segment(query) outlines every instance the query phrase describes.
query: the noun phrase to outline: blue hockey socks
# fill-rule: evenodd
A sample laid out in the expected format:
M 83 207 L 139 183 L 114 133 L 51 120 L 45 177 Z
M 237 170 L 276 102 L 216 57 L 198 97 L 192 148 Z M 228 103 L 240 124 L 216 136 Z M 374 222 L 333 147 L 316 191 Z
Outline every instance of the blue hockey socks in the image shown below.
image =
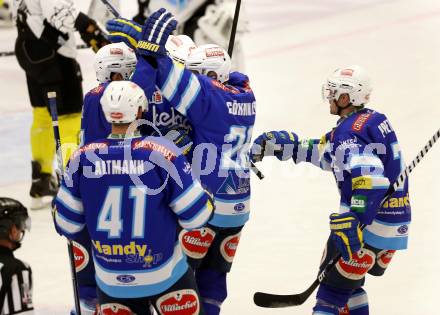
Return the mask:
M 205 311 L 206 315 L 219 315 L 220 311 L 221 305 L 226 298 L 227 294 L 226 273 L 224 273 L 209 269 L 201 269 L 196 271 L 196 279 L 199 291 Z

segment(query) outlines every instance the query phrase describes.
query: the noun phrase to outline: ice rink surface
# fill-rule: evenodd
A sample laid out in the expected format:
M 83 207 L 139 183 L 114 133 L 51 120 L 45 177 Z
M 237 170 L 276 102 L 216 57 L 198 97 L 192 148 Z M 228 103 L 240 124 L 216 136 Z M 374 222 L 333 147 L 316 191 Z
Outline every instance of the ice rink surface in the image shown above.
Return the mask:
M 406 161 L 411 161 L 440 125 L 439 77 L 440 71 L 440 0 L 276 0 L 247 0 L 246 4 L 251 23 L 251 32 L 245 39 L 247 70 L 258 101 L 258 113 L 254 137 L 264 131 L 285 129 L 295 131 L 302 137 L 319 137 L 335 125 L 336 117 L 330 116 L 328 106 L 321 101 L 321 85 L 328 74 L 337 67 L 353 64 L 363 65 L 373 78 L 373 92 L 370 107 L 386 114 L 397 133 Z M 274 310 L 258 308 L 252 302 L 253 292 L 260 291 L 288 294 L 303 291 L 314 279 L 328 232 L 328 213 L 338 210 L 338 194 L 332 175 L 309 165 L 295 165 L 290 162 L 279 162 L 269 158 L 259 166 L 267 177 L 262 181 L 252 178 L 252 216 L 244 230 L 232 272 L 229 277 L 229 296 L 223 307 L 222 315 L 311 314 L 314 297 L 301 307 Z M 406 315 L 438 314 L 439 270 L 440 250 L 438 229 L 440 225 L 440 163 L 440 145 L 436 145 L 411 176 L 410 185 L 413 220 L 410 230 L 409 250 L 396 255 L 383 278 L 367 277 L 366 288 L 369 296 L 371 315 Z M 0 195 L 14 197 L 29 205 L 30 165 L 29 132 L 31 116 L 24 75 L 13 56 L 0 58 L 0 99 L 2 146 L 0 156 Z M 31 212 L 33 226 L 17 256 L 30 263 L 34 274 L 34 298 L 37 314 L 57 315 L 66 314 L 73 303 L 66 242 L 54 232 L 49 210 Z M 82 50 L 78 55 L 83 71 L 85 91 L 96 85 L 91 62 L 94 53 Z M 15 30 L 0 30 L 0 49 L 12 49 L 15 37 Z M 123 14 L 131 17 L 135 10 L 135 0 L 124 0 Z M 77 1 L 80 7 L 86 8 L 88 0 Z

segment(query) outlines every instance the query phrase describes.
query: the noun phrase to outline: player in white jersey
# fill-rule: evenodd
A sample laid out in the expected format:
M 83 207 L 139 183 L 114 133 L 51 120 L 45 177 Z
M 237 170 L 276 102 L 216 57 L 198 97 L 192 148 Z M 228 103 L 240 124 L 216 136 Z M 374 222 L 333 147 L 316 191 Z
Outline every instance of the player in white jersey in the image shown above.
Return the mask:
M 32 199 L 31 208 L 40 208 L 47 205 L 43 202 L 43 197 L 52 196 L 56 193 L 57 187 L 56 181 L 52 175 L 52 166 L 55 147 L 51 119 L 49 114 L 47 93 L 53 91 L 57 93 L 57 101 L 62 145 L 71 144 L 74 149 L 78 142 L 80 115 L 83 97 L 81 69 L 75 59 L 77 54 L 74 31 L 78 31 L 84 41 L 96 51 L 102 46 L 108 43 L 103 33 L 94 20 L 78 10 L 71 0 L 18 0 L 14 2 L 13 12 L 18 32 L 15 47 L 16 56 L 21 68 L 25 71 L 30 101 L 33 108 L 33 121 L 31 131 L 32 171 L 32 184 L 30 192 Z M 64 155 L 69 155 L 69 150 L 64 150 Z

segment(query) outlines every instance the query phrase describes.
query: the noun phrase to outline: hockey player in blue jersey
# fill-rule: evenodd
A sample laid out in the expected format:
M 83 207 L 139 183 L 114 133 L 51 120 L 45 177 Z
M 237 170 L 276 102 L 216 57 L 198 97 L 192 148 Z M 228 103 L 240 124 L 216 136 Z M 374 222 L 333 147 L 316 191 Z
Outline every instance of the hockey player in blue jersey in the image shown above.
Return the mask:
M 200 302 L 193 273 L 188 265 L 178 239 L 177 225 L 189 229 L 198 228 L 207 223 L 212 213 L 213 203 L 198 181 L 193 179 L 191 167 L 179 149 L 167 139 L 156 137 L 142 137 L 130 124 L 139 118 L 147 103 L 143 90 L 131 81 L 110 82 L 103 95 L 101 101 L 106 119 L 112 123 L 111 134 L 106 138 L 95 141 L 79 148 L 69 162 L 56 200 L 54 213 L 57 230 L 70 239 L 74 239 L 86 228 L 92 241 L 100 310 L 101 314 L 134 315 L 150 315 L 149 303 L 153 304 L 159 314 L 165 314 L 172 310 L 177 314 L 204 314 L 203 307 Z
M 142 34 L 115 19 L 107 24 L 111 41 L 115 38 L 124 39 L 120 34 L 125 32 L 125 38 L 136 39 L 138 62 L 136 72 L 156 79 L 156 83 L 163 95 L 177 110 L 188 118 L 193 127 L 193 136 L 194 148 L 192 166 L 203 185 L 215 195 L 216 210 L 213 217 L 206 228 L 193 231 L 182 231 L 180 237 L 184 249 L 196 271 L 197 282 L 207 314 L 212 315 L 219 314 L 222 302 L 226 299 L 227 293 L 226 277 L 231 268 L 240 237 L 241 230 L 249 218 L 250 206 L 250 186 L 248 153 L 256 111 L 256 103 L 246 75 L 236 72 L 230 73 L 231 61 L 226 51 L 217 45 L 207 44 L 192 50 L 185 63 L 185 67 L 173 62 L 166 54 L 165 45 L 167 38 L 176 26 L 176 22 L 163 8 L 150 16 L 143 27 Z
M 369 315 L 367 294 L 362 287 L 367 273 L 376 276 L 382 276 L 396 251 L 407 249 L 408 231 L 411 215 L 407 182 L 390 197 L 379 210 L 380 204 L 387 190 L 405 167 L 395 133 L 385 115 L 365 107 L 370 98 L 371 88 L 370 78 L 360 66 L 351 66 L 338 69 L 328 79 L 322 89 L 330 105 L 331 114 L 340 116 L 337 126 L 320 140 L 307 140 L 299 141 L 296 133 L 284 131 L 275 131 L 262 134 L 253 142 L 252 159 L 259 162 L 263 156 L 274 155 L 281 160 L 293 159 L 295 163 L 306 161 L 333 172 L 340 192 L 340 200 L 339 213 L 330 214 L 330 224 L 331 234 L 327 244 L 321 268 L 327 265 L 330 259 L 340 252 L 342 257 L 320 285 L 313 314 L 332 314 Z M 365 224 L 366 228 L 362 232 L 358 224 Z
M 94 66 L 96 77 L 100 84 L 85 95 L 81 124 L 81 145 L 86 144 L 105 137 L 111 133 L 111 124 L 107 122 L 101 106 L 100 101 L 106 87 L 111 81 L 129 80 L 134 72 L 137 60 L 134 51 L 124 43 L 120 42 L 107 45 L 96 53 Z M 144 112 L 143 117 L 149 122 L 142 130 L 144 134 L 148 134 L 155 129 L 150 126 L 155 125 L 159 130 L 156 134 L 162 133 L 179 145 L 186 152 L 192 145 L 191 139 L 187 135 L 189 127 L 185 117 L 181 115 L 166 103 L 157 88 L 149 88 L 155 85 L 153 81 L 147 82 L 143 80 L 146 92 L 150 97 L 150 111 Z M 83 314 L 94 314 L 96 302 L 96 284 L 93 263 L 90 259 L 91 255 L 91 245 L 88 234 L 85 230 L 81 237 L 77 237 L 73 243 L 75 251 L 77 266 L 76 266 L 79 288 L 80 300 Z M 195 45 L 192 41 L 181 35 L 174 38 L 167 43 L 167 49 L 173 57 L 184 60 L 190 48 Z
M 142 87 L 148 98 L 151 110 L 143 114 L 143 118 L 152 123 L 142 126 L 141 130 L 144 135 L 148 135 L 159 129 L 161 133 L 166 134 L 171 130 L 178 134 L 173 140 L 180 136 L 183 147 L 188 144 L 190 148 L 189 132 L 191 128 L 186 118 L 169 105 L 164 99 L 152 80 L 148 80 L 141 78 L 137 75 L 133 75 L 137 61 L 134 51 L 123 42 L 108 45 L 100 49 L 96 55 L 94 67 L 96 72 L 97 79 L 100 83 L 97 87 L 88 92 L 85 97 L 81 123 L 81 144 L 83 145 L 104 137 L 110 133 L 111 125 L 107 122 L 103 113 L 99 102 L 106 87 L 110 82 L 120 80 L 128 80 L 133 76 L 132 81 L 136 83 Z M 179 47 L 177 43 L 182 41 L 182 35 L 167 44 L 169 51 L 181 60 L 192 44 L 187 42 Z M 157 128 L 152 127 L 153 124 Z M 172 133 L 168 136 L 172 137 Z

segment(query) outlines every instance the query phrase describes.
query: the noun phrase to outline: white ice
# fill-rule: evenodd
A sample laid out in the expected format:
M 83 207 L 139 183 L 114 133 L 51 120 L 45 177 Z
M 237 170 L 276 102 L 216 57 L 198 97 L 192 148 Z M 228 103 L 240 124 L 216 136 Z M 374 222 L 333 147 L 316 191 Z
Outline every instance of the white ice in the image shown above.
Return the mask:
M 359 64 L 368 69 L 374 81 L 374 89 L 370 107 L 387 114 L 396 131 L 407 162 L 411 160 L 439 127 L 440 117 L 439 90 L 440 80 L 440 2 L 436 0 L 277 0 L 247 0 L 246 4 L 251 22 L 251 32 L 246 39 L 247 70 L 258 101 L 258 115 L 254 136 L 264 131 L 285 129 L 294 131 L 303 137 L 318 137 L 334 126 L 336 119 L 321 100 L 321 85 L 328 74 L 339 66 Z M 267 177 L 262 181 L 252 178 L 252 216 L 244 231 L 229 280 L 229 296 L 223 306 L 222 314 L 241 315 L 274 314 L 311 314 L 314 297 L 300 307 L 274 310 L 258 308 L 252 302 L 253 292 L 260 291 L 289 294 L 303 291 L 314 279 L 328 232 L 328 214 L 338 209 L 338 194 L 332 176 L 310 166 L 276 161 L 269 158 L 259 166 Z M 440 145 L 436 145 L 411 176 L 410 189 L 413 213 L 409 249 L 396 255 L 384 277 L 378 278 L 368 277 L 366 286 L 369 296 L 371 314 L 405 315 L 438 314 L 439 268 L 440 255 L 437 230 L 440 224 L 440 168 L 439 163 Z M 0 96 L 2 148 L 0 155 L 0 195 L 14 197 L 29 205 L 30 165 L 29 132 L 31 116 L 24 75 L 13 56 L 0 58 Z M 31 212 L 33 227 L 16 255 L 30 263 L 34 273 L 34 302 L 39 314 L 67 314 L 73 303 L 66 244 L 54 231 L 49 210 Z M 85 91 L 95 85 L 91 62 L 94 53 L 82 50 L 78 55 L 83 70 Z M 0 49 L 12 49 L 14 41 L 15 30 L 0 30 Z M 134 0 L 125 0 L 123 11 L 130 17 L 136 9 Z M 85 9 L 88 0 L 76 1 Z

